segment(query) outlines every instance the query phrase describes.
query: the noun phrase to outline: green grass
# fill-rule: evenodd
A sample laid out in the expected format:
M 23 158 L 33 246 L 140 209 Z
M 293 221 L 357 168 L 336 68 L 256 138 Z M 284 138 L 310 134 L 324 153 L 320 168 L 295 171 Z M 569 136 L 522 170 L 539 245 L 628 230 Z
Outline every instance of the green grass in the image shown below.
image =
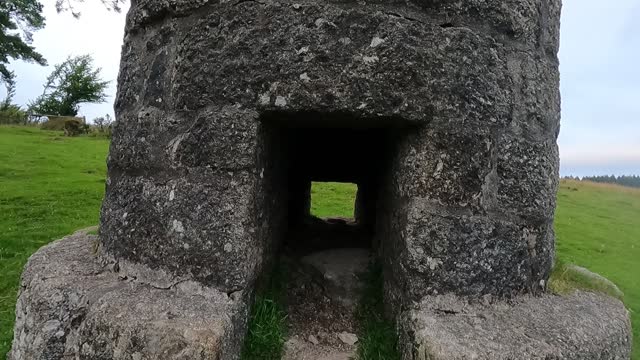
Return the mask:
M 100 205 L 103 197 L 106 167 L 105 162 L 109 141 L 85 137 L 75 138 L 64 138 L 61 132 L 44 131 L 36 128 L 0 126 L 0 353 L 0 359 L 4 359 L 11 345 L 15 302 L 21 272 L 28 257 L 41 246 L 81 228 L 98 223 Z
M 354 218 L 354 206 L 357 190 L 357 185 L 352 183 L 320 182 L 313 182 L 311 190 L 311 213 L 316 216 L 321 218 L 330 217 L 337 217 Z
M 558 205 L 556 216 L 557 255 L 559 262 L 576 264 L 604 276 L 615 283 L 624 294 L 624 300 L 631 313 L 634 336 L 634 346 L 633 359 L 640 359 L 640 189 L 632 189 L 619 186 L 571 181 L 562 181 L 558 199 Z
M 395 328 L 392 323 L 387 320 L 384 315 L 383 294 L 383 279 L 381 267 L 377 265 L 372 265 L 364 280 L 365 280 L 366 287 L 357 310 L 356 316 L 359 328 L 358 359 L 365 360 L 400 360 L 400 354 L 398 350 L 398 337 Z
M 287 328 L 286 321 L 286 316 L 284 303 L 286 274 L 285 268 L 281 265 L 274 270 L 266 288 L 259 291 L 252 307 L 249 321 L 247 337 L 245 341 L 241 358 L 244 360 L 278 360 L 282 357 Z
M 88 137 L 66 138 L 57 132 L 43 131 L 35 128 L 0 126 L 0 275 L 0 359 L 4 358 L 11 344 L 15 300 L 21 271 L 28 257 L 41 246 L 76 230 L 98 223 L 99 210 L 104 191 L 105 165 L 108 143 L 105 139 Z M 624 301 L 631 310 L 635 344 L 634 359 L 640 360 L 640 260 L 640 190 L 608 185 L 563 181 L 558 197 L 558 207 L 556 219 L 557 245 L 557 257 L 560 263 L 571 263 L 585 267 L 606 277 L 616 283 L 625 294 Z M 356 188 L 354 184 L 314 183 L 312 189 L 312 213 L 321 217 L 333 216 L 352 217 Z M 263 319 L 257 323 L 280 324 L 283 317 L 278 304 L 271 296 L 257 297 L 252 319 Z M 284 333 L 270 325 L 254 331 L 257 339 L 264 339 L 263 343 L 281 343 Z M 384 327 L 371 326 L 371 338 L 377 338 L 376 333 L 383 333 Z M 375 348 L 362 340 L 362 348 Z M 367 337 L 368 330 L 364 330 L 363 339 Z M 371 304 L 370 308 L 375 309 L 377 305 Z

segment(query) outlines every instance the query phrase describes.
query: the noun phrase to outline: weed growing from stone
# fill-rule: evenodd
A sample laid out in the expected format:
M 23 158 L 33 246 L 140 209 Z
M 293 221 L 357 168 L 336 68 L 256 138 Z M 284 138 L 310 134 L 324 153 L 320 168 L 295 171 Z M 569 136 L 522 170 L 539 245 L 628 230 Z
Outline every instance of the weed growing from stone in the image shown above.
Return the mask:
M 242 360 L 277 360 L 281 359 L 286 335 L 286 316 L 284 304 L 285 288 L 285 268 L 280 264 L 274 271 L 267 287 L 259 292 L 252 307 L 249 322 L 249 327 L 242 354 Z
M 364 275 L 366 286 L 361 301 L 357 310 L 356 317 L 359 325 L 358 360 L 400 360 L 400 355 L 398 349 L 398 338 L 395 327 L 384 317 L 383 292 L 383 279 L 381 266 L 376 264 L 370 266 L 369 272 Z

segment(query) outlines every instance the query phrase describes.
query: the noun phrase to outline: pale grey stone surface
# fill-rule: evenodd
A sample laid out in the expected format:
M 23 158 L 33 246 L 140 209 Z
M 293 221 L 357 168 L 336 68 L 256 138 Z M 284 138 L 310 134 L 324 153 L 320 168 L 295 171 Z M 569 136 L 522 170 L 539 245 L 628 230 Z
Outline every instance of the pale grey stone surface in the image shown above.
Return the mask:
M 358 342 L 358 338 L 356 334 L 343 332 L 337 335 L 338 337 L 344 344 L 352 346 L 356 344 Z
M 288 340 L 285 344 L 283 358 L 283 360 L 348 360 L 352 359 L 356 356 L 355 347 L 349 350 L 337 349 L 331 346 L 315 344 L 310 343 L 298 338 L 294 337 Z
M 416 309 L 403 313 L 399 320 L 403 360 L 472 360 L 543 359 L 573 359 L 577 360 L 598 359 L 603 360 L 630 359 L 632 342 L 631 328 L 628 311 L 620 301 L 603 295 L 579 291 L 569 296 L 563 297 L 551 295 L 537 297 L 523 296 L 510 303 L 501 302 L 473 304 L 452 295 L 426 297 Z
M 326 296 L 349 309 L 354 309 L 361 297 L 364 286 L 363 276 L 367 273 L 370 260 L 370 251 L 366 249 L 332 249 L 318 252 L 305 256 L 301 260 L 310 274 L 319 284 L 325 291 Z
M 103 266 L 96 256 L 93 246 L 97 243 L 97 237 L 79 232 L 44 247 L 31 257 L 24 270 L 16 312 L 15 336 L 8 360 L 65 359 L 109 360 L 198 359 L 238 359 L 246 318 L 246 305 L 242 299 L 232 300 L 227 295 L 191 282 L 178 283 L 166 289 L 160 289 L 141 283 L 134 279 L 126 279 Z

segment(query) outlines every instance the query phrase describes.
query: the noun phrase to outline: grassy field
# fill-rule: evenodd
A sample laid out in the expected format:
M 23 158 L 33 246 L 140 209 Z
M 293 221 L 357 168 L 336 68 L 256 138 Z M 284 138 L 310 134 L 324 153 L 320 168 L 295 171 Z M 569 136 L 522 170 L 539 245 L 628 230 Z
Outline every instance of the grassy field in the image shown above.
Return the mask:
M 556 213 L 557 258 L 562 261 L 585 267 L 608 278 L 618 285 L 625 295 L 624 300 L 631 312 L 634 335 L 634 359 L 640 359 L 640 190 L 614 185 L 563 181 L 558 196 L 558 207 Z
M 97 224 L 100 205 L 104 190 L 105 162 L 108 146 L 107 140 L 86 137 L 66 138 L 57 133 L 32 128 L 0 126 L 0 275 L 0 359 L 4 358 L 10 346 L 14 316 L 15 298 L 22 268 L 29 255 L 44 244 L 81 228 Z M 616 186 L 563 181 L 560 188 L 556 221 L 558 259 L 586 267 L 611 279 L 624 291 L 626 304 L 631 309 L 636 347 L 633 359 L 640 360 L 640 260 L 640 207 L 640 191 Z M 330 183 L 312 186 L 312 212 L 319 216 L 353 216 L 354 184 Z
M 316 216 L 321 217 L 341 217 L 350 218 L 354 216 L 354 205 L 357 189 L 357 185 L 350 183 L 337 183 L 331 182 L 321 183 L 313 182 L 311 190 L 311 213 Z
M 98 223 L 100 205 L 103 197 L 106 167 L 105 162 L 108 146 L 107 140 L 86 137 L 78 138 L 67 138 L 56 132 L 43 131 L 36 128 L 0 126 L 0 359 L 4 359 L 11 345 L 15 299 L 23 266 L 30 255 L 43 245 L 83 227 L 87 227 Z

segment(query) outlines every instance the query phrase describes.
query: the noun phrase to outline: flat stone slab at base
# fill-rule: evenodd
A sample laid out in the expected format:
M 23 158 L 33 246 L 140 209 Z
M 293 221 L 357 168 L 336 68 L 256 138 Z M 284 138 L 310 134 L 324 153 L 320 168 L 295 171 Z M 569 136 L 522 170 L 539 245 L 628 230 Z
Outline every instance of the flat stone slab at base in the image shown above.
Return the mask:
M 338 248 L 321 251 L 309 255 L 302 258 L 301 262 L 307 266 L 310 270 L 311 275 L 318 279 L 320 284 L 325 290 L 328 297 L 345 307 L 350 309 L 355 307 L 361 295 L 364 283 L 360 277 L 367 273 L 370 256 L 370 251 L 366 249 L 349 248 L 343 249 Z
M 237 359 L 240 353 L 241 343 L 245 330 L 246 306 L 242 299 L 235 300 L 213 289 L 203 288 L 194 282 L 182 282 L 165 289 L 156 288 L 128 279 L 120 278 L 117 273 L 106 269 L 100 264 L 92 249 L 98 237 L 79 232 L 42 248 L 30 258 L 22 277 L 22 286 L 17 305 L 15 336 L 9 360 L 44 359 L 123 359 L 132 360 L 157 359 Z
M 351 350 L 338 349 L 325 345 L 320 344 L 316 345 L 304 340 L 297 338 L 290 338 L 285 344 L 283 360 L 350 360 L 355 358 L 356 354 L 354 345 Z
M 620 301 L 603 295 L 578 291 L 569 296 L 546 295 L 539 297 L 523 297 L 511 304 L 500 303 L 471 305 L 453 296 L 434 296 L 423 299 L 418 310 L 408 311 L 402 315 L 399 323 L 402 351 L 404 360 L 539 359 L 600 359 L 629 359 L 631 350 L 631 328 L 628 311 Z

